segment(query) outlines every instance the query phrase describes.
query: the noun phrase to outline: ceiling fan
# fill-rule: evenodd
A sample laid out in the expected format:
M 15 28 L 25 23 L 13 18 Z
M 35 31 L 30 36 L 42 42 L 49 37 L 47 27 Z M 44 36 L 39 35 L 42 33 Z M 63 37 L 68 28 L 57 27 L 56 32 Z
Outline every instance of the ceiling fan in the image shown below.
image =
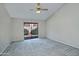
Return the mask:
M 48 9 L 46 8 L 42 8 L 40 3 L 37 3 L 35 9 L 29 9 L 31 10 L 35 10 L 37 12 L 35 13 L 40 13 L 42 11 L 48 11 Z

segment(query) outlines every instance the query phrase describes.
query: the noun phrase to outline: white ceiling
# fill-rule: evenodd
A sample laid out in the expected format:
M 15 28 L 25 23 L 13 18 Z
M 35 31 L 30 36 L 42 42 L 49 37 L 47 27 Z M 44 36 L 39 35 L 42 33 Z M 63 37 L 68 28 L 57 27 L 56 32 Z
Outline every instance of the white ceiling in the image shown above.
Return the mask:
M 48 11 L 41 11 L 41 13 L 39 14 L 35 13 L 34 9 L 33 11 L 29 10 L 32 9 L 36 8 L 35 7 L 35 3 L 8 3 L 6 4 L 5 5 L 5 6 L 7 10 L 11 17 L 16 18 L 21 18 L 31 20 L 45 20 L 49 17 L 57 11 L 55 10 L 57 10 L 64 4 L 60 3 L 41 3 L 41 7 L 44 8 L 48 8 Z

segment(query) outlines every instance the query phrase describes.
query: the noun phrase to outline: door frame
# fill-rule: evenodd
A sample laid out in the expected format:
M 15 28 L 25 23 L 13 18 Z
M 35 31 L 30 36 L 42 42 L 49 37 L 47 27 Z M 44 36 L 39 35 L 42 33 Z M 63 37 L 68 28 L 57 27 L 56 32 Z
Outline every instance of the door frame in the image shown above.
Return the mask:
M 39 26 L 38 22 L 24 22 L 24 26 L 26 24 L 37 24 L 37 25 L 38 31 L 39 29 L 38 24 Z M 39 30 L 37 35 L 38 35 L 38 39 L 39 38 Z

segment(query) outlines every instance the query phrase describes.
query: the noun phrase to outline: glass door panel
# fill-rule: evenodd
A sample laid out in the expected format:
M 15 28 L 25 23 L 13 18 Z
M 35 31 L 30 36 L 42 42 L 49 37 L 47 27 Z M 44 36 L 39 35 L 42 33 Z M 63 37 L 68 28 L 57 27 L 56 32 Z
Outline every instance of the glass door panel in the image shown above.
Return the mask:
M 38 23 L 25 22 L 24 23 L 24 39 L 27 39 L 38 38 Z

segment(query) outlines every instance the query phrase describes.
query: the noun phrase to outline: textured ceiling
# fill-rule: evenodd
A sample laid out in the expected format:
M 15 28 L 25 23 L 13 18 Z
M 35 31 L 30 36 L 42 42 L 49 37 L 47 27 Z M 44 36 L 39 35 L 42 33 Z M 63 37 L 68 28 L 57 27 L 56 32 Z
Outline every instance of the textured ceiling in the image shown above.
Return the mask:
M 55 10 L 57 10 L 64 4 L 60 3 L 41 3 L 41 7 L 44 8 L 48 8 L 48 11 L 41 11 L 41 13 L 39 14 L 36 13 L 35 10 L 30 11 L 32 10 L 29 9 L 34 9 L 36 4 L 34 3 L 6 3 L 5 6 L 7 10 L 11 17 L 16 18 L 21 18 L 31 20 L 45 20 L 49 17 L 57 11 Z

